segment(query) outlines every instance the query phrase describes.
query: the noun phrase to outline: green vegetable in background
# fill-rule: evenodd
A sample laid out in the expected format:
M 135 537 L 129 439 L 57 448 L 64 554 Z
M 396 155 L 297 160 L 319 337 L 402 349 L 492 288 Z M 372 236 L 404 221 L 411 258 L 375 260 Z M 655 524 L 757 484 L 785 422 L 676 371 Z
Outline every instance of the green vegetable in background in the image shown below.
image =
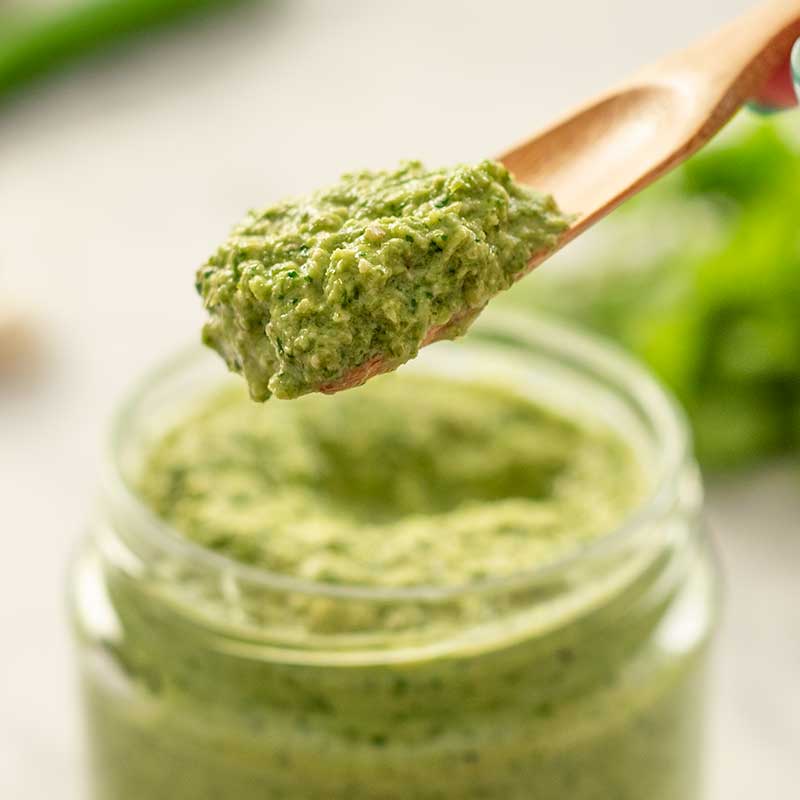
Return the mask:
M 217 6 L 232 5 L 232 0 L 131 0 L 40 0 L 0 4 L 0 97 L 30 79 L 75 57 L 113 40 L 136 33 L 152 25 L 167 22 L 189 13 Z
M 505 302 L 524 307 L 536 306 L 564 315 L 614 338 L 647 362 L 683 401 L 694 427 L 700 456 L 707 466 L 737 465 L 767 455 L 800 450 L 800 148 L 789 130 L 776 121 L 740 122 L 722 141 L 692 158 L 682 168 L 613 214 L 586 246 L 569 249 L 509 292 Z

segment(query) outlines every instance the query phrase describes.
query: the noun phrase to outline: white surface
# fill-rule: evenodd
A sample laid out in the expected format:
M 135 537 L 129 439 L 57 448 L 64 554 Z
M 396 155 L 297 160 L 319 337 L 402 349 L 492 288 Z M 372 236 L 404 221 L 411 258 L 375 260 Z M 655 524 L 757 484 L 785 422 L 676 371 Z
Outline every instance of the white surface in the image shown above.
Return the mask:
M 104 421 L 116 398 L 142 368 L 194 335 L 201 320 L 192 271 L 245 208 L 327 181 L 348 167 L 389 164 L 412 155 L 438 164 L 490 155 L 563 109 L 657 54 L 692 38 L 748 4 L 743 0 L 681 0 L 660 4 L 632 0 L 464 3 L 273 2 L 150 40 L 115 58 L 99 58 L 0 108 L 0 302 L 6 291 L 38 312 L 48 358 L 38 381 L 0 386 L 0 494 L 5 540 L 0 577 L 0 798 L 81 800 L 78 727 L 62 598 L 63 569 L 88 513 Z M 787 469 L 729 481 L 713 491 L 712 512 L 727 568 L 729 604 L 719 653 L 712 769 L 712 800 L 795 797 L 800 776 L 800 606 L 797 593 L 799 477 Z

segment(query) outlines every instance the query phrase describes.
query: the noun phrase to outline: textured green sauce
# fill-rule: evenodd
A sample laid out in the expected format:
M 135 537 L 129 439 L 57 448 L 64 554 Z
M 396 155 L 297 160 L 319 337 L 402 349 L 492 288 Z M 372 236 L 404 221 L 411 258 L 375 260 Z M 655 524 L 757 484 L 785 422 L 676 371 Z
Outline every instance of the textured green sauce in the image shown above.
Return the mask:
M 539 567 L 614 527 L 641 495 L 643 487 L 640 469 L 629 448 L 607 431 L 594 431 L 555 415 L 504 388 L 403 375 L 383 377 L 335 398 L 312 396 L 266 409 L 249 401 L 244 391 L 232 389 L 218 395 L 167 434 L 148 454 L 140 489 L 145 500 L 184 535 L 210 549 L 275 572 L 331 583 L 380 586 L 455 585 Z
M 686 590 L 667 579 L 674 567 L 661 558 L 569 610 L 560 624 L 533 629 L 528 613 L 551 595 L 592 584 L 586 571 L 554 576 L 551 583 L 455 596 L 447 601 L 340 598 L 240 582 L 163 556 L 149 563 L 151 578 L 110 571 L 103 581 L 120 633 L 86 654 L 84 676 L 90 712 L 97 800 L 565 800 L 696 800 L 703 623 L 691 623 L 697 634 L 672 643 L 662 633 Z M 242 387 L 211 396 L 152 443 L 141 470 L 141 495 L 184 537 L 240 562 L 292 576 L 372 587 L 467 584 L 541 566 L 595 539 L 629 512 L 645 489 L 641 468 L 625 444 L 608 431 L 554 414 L 506 388 L 419 377 L 401 371 L 332 398 L 317 395 L 286 404 L 253 405 Z M 264 641 L 279 649 L 262 651 Z
M 430 172 L 414 161 L 387 172 L 357 172 L 343 176 L 338 184 L 307 196 L 251 212 L 197 274 L 197 287 L 209 316 L 203 331 L 204 342 L 219 352 L 231 369 L 245 376 L 253 399 L 290 398 L 321 390 L 380 357 L 392 368 L 414 357 L 428 334 L 439 329 L 439 338 L 460 336 L 482 307 L 497 293 L 509 287 L 532 255 L 552 249 L 567 222 L 552 200 L 515 185 L 506 168 L 488 160 L 476 165 Z

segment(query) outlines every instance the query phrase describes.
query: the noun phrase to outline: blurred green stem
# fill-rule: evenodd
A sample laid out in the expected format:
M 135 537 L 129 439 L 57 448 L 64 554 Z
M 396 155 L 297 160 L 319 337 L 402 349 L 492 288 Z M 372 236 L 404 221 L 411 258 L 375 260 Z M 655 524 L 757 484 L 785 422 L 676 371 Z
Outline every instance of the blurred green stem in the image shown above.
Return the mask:
M 171 21 L 193 12 L 234 4 L 233 0 L 84 0 L 54 7 L 50 10 L 0 11 L 0 98 L 18 88 L 28 81 L 78 56 L 111 42 L 137 33 L 153 25 Z

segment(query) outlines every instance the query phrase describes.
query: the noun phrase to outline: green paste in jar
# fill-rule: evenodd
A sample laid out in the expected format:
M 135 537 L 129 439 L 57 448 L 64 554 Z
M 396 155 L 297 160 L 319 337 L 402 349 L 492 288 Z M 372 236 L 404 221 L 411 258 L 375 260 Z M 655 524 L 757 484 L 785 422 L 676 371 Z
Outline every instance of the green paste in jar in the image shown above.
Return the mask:
M 507 170 L 497 162 L 485 162 L 429 172 L 418 162 L 408 162 L 393 171 L 362 171 L 344 175 L 335 186 L 251 212 L 197 274 L 196 286 L 209 316 L 202 340 L 220 354 L 231 369 L 245 376 L 253 399 L 294 398 L 309 392 L 330 391 L 342 380 L 363 370 L 356 382 L 365 381 L 376 358 L 389 370 L 414 357 L 433 331 L 438 339 L 458 337 L 493 296 L 510 287 L 532 256 L 552 251 L 568 222 L 552 199 L 515 184 Z
M 455 596 L 448 602 L 376 600 L 309 594 L 293 586 L 297 578 L 336 588 L 356 586 L 380 592 L 419 587 L 476 587 L 546 566 L 595 542 L 633 511 L 648 489 L 644 470 L 626 443 L 610 430 L 555 413 L 509 388 L 400 372 L 334 397 L 315 395 L 290 403 L 253 405 L 242 387 L 227 388 L 207 398 L 152 443 L 142 464 L 139 494 L 176 533 L 230 563 L 290 579 L 269 589 L 175 562 L 149 564 L 157 578 L 110 576 L 107 588 L 121 633 L 107 653 L 126 678 L 110 680 L 102 669 L 87 684 L 99 800 L 579 800 L 694 800 L 699 704 L 698 644 L 667 651 L 656 634 L 673 597 L 668 591 L 649 595 L 654 574 L 643 575 L 566 616 L 565 624 L 528 632 L 527 607 L 547 598 L 546 588 Z
M 384 377 L 333 398 L 311 396 L 265 409 L 235 387 L 220 393 L 167 433 L 148 453 L 139 490 L 146 502 L 183 535 L 206 548 L 269 571 L 329 583 L 365 586 L 448 586 L 505 576 L 544 565 L 615 527 L 641 496 L 644 480 L 631 450 L 608 431 L 592 430 L 546 410 L 523 396 L 501 387 L 405 375 L 401 378 Z

